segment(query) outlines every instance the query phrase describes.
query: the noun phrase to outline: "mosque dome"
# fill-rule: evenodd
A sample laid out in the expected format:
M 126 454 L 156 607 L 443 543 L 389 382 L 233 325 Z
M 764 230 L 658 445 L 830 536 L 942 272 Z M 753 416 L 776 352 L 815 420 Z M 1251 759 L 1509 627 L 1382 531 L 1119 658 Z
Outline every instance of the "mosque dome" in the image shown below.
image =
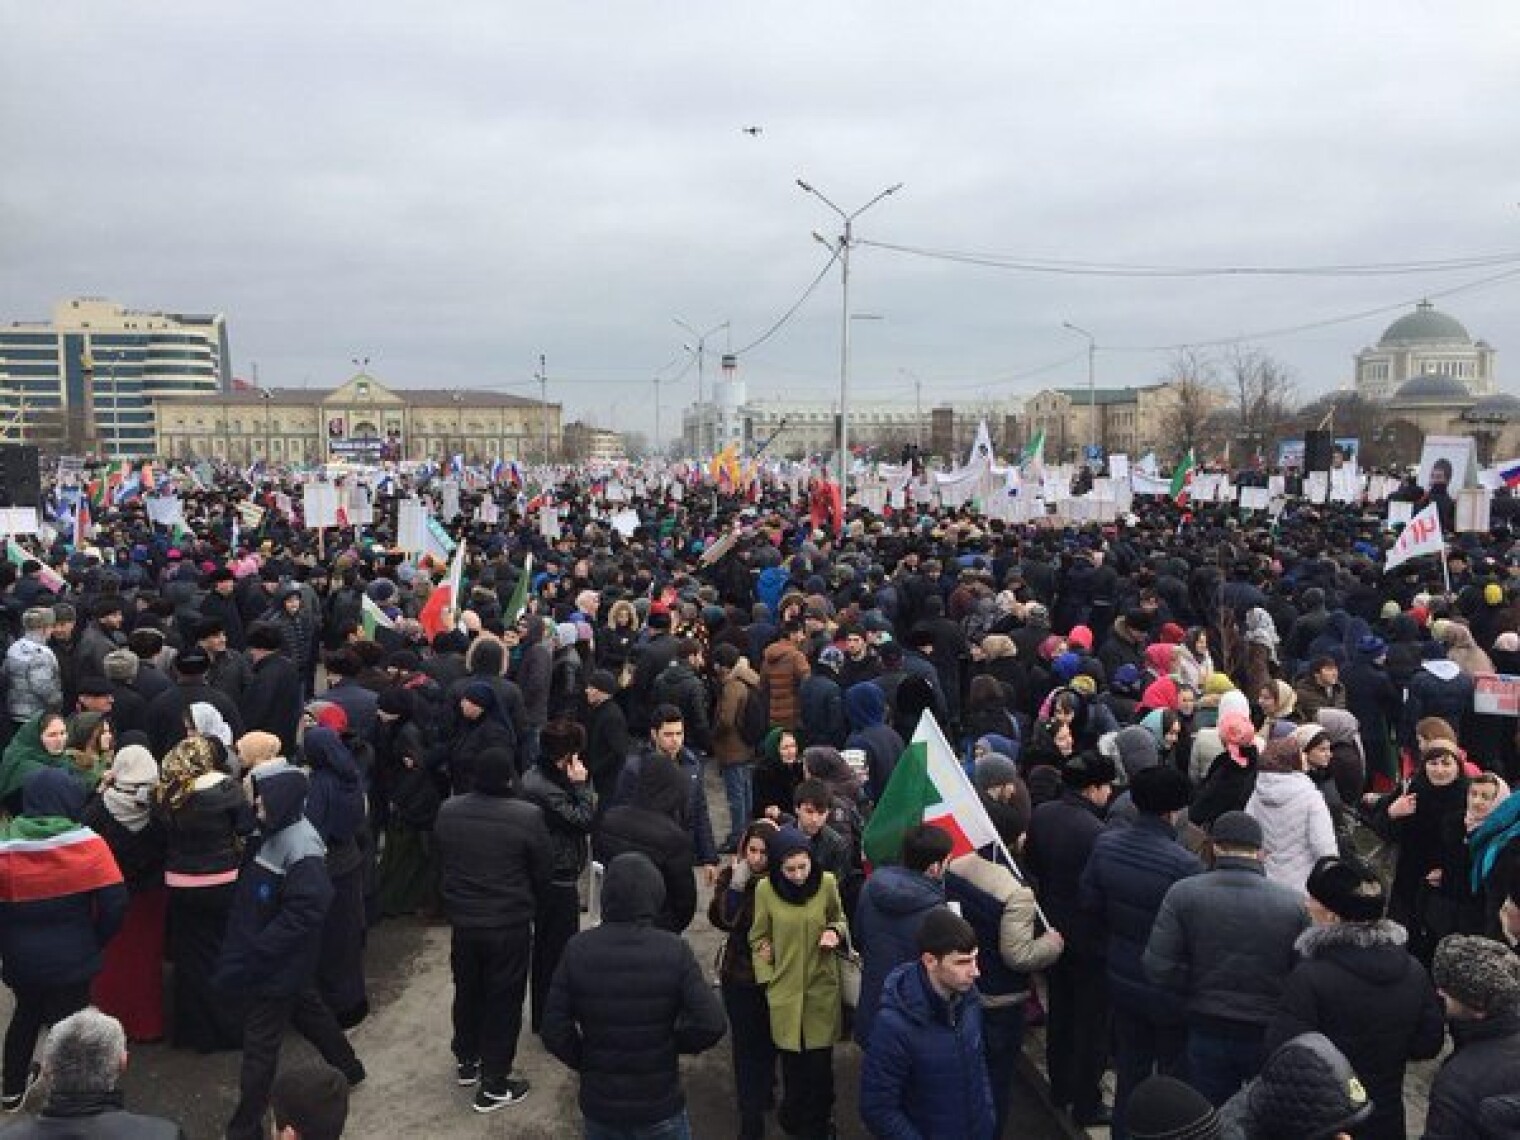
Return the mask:
M 1432 373 L 1427 373 L 1416 377 L 1403 384 L 1395 393 L 1392 402 L 1396 404 L 1447 404 L 1470 401 L 1472 397 L 1466 385 L 1459 379 Z
M 1413 313 L 1408 313 L 1394 321 L 1384 332 L 1378 343 L 1379 348 L 1390 348 L 1423 345 L 1471 346 L 1473 341 L 1466 329 L 1458 320 L 1438 310 L 1428 300 L 1420 302 Z
M 1468 411 L 1467 416 L 1475 418 L 1511 418 L 1520 419 L 1520 397 L 1505 393 L 1497 393 L 1478 399 Z

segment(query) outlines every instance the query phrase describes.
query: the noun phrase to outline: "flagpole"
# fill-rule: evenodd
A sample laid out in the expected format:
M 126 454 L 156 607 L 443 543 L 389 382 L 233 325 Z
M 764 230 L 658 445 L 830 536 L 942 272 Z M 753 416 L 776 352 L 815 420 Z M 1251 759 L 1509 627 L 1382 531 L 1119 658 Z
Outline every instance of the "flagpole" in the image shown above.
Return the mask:
M 1451 594 L 1451 589 L 1446 544 L 1443 542 L 1441 549 L 1441 561 L 1442 565 L 1445 594 L 1449 597 Z

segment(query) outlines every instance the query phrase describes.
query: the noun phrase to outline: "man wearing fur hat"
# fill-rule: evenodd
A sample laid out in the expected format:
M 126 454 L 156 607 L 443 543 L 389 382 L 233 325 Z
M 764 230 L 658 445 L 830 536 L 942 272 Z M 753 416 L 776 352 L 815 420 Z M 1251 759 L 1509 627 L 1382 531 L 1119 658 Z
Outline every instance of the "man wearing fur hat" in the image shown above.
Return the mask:
M 1406 1135 L 1402 1091 L 1406 1061 L 1436 1057 L 1444 1041 L 1441 1003 L 1425 970 L 1408 951 L 1405 928 L 1385 918 L 1386 892 L 1373 869 L 1361 861 L 1331 856 L 1318 860 L 1307 879 L 1308 908 L 1315 925 L 1298 937 L 1296 949 L 1300 959 L 1284 986 L 1282 1007 L 1267 1032 L 1266 1045 L 1269 1052 L 1302 1032 L 1322 1032 L 1346 1055 L 1374 1101 L 1374 1112 L 1356 1135 L 1374 1140 L 1401 1140 Z
M 1496 1135 L 1513 1135 L 1513 1131 L 1493 1132 L 1481 1124 L 1510 1107 L 1520 1092 L 1520 959 L 1504 945 L 1476 936 L 1450 935 L 1438 944 L 1431 973 L 1444 1003 L 1454 1050 L 1442 1066 L 1431 1087 L 1424 1137 L 1428 1140 Z

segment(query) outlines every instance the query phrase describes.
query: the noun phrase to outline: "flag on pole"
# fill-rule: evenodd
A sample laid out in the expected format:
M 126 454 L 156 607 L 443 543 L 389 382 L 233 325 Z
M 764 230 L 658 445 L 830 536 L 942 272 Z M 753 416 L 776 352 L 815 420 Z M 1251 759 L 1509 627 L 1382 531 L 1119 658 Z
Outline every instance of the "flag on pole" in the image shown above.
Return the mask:
M 29 560 L 35 560 L 42 566 L 37 579 L 52 593 L 61 594 L 66 586 L 64 579 L 54 570 L 17 543 L 14 538 L 8 538 L 6 549 L 7 560 L 19 569 Z
M 1194 450 L 1190 447 L 1185 456 L 1174 469 L 1169 492 L 1177 506 L 1187 506 L 1196 469 Z
M 513 626 L 526 607 L 529 588 L 531 582 L 533 566 L 533 559 L 530 553 L 525 559 L 523 568 L 513 592 L 503 613 L 503 626 Z
M 969 456 L 967 466 L 990 466 L 994 457 L 992 444 L 989 431 L 985 420 L 980 420 Z
M 925 712 L 887 783 L 863 835 L 863 851 L 874 867 L 898 862 L 904 833 L 921 823 L 933 824 L 949 833 L 954 841 L 953 856 L 963 855 L 999 842 L 998 834 L 975 789 L 931 713 Z
M 1436 503 L 1431 503 L 1410 519 L 1385 557 L 1384 573 L 1390 571 L 1408 560 L 1422 555 L 1443 553 L 1445 544 Z
M 461 594 L 463 565 L 466 543 L 460 543 L 456 548 L 447 574 L 443 580 L 436 584 L 419 614 L 418 619 L 429 639 L 449 629 L 451 624 L 445 617 L 446 612 L 456 610 Z
M 76 507 L 74 518 L 73 537 L 73 545 L 76 550 L 80 549 L 90 537 L 93 529 L 90 507 L 88 499 L 82 497 Z
M 1512 489 L 1520 487 L 1520 459 L 1512 459 L 1497 465 L 1494 469 L 1503 485 Z
M 396 624 L 385 612 L 374 599 L 367 594 L 363 594 L 361 602 L 361 621 L 364 637 L 369 640 L 374 640 L 376 631 L 381 628 L 394 629 Z
M 1045 441 L 1045 430 L 1040 428 L 1022 450 L 1019 462 L 1019 467 L 1021 474 L 1028 472 L 1033 473 L 1043 469 L 1043 464 Z

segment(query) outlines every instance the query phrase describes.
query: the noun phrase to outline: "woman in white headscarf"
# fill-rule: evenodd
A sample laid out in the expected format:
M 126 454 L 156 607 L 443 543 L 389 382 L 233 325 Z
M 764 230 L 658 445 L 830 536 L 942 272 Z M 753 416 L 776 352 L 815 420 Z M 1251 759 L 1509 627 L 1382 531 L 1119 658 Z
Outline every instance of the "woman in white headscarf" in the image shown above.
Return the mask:
M 1258 693 L 1276 677 L 1279 665 L 1278 650 L 1280 639 L 1270 614 L 1262 607 L 1253 607 L 1246 614 L 1244 639 L 1245 645 L 1245 683 L 1242 687 L 1246 693 Z
M 159 784 L 159 766 L 150 751 L 141 744 L 127 743 L 117 751 L 96 795 L 85 808 L 82 820 L 108 843 L 122 873 L 130 898 L 123 926 L 104 948 L 103 966 L 91 985 L 91 1002 L 121 1022 L 130 1042 L 152 1042 L 164 1037 L 163 966 L 168 894 L 163 880 L 167 838 L 163 821 L 153 813 L 153 799 Z

